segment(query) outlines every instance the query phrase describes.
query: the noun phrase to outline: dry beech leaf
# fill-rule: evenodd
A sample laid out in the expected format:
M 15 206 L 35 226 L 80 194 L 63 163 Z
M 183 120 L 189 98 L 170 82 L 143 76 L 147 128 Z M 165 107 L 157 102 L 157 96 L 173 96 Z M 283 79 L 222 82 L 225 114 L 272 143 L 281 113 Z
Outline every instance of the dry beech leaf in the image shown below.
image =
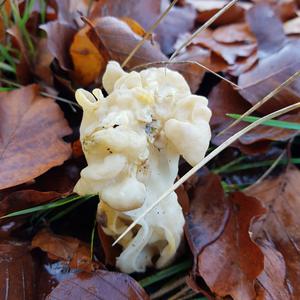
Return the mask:
M 263 98 L 300 69 L 300 39 L 288 40 L 284 34 L 282 23 L 276 16 L 273 10 L 268 6 L 264 4 L 259 4 L 250 9 L 247 13 L 247 20 L 249 25 L 257 40 L 258 46 L 258 55 L 259 61 L 257 65 L 239 77 L 238 84 L 241 88 L 240 93 L 243 97 L 253 105 Z M 270 100 L 257 110 L 263 113 L 269 113 L 299 101 L 300 97 L 300 79 L 298 78 L 287 87 L 283 89 Z
M 47 192 L 43 192 L 27 189 L 29 190 L 24 190 L 13 192 L 4 197 L 0 202 L 0 217 L 16 211 L 26 209 L 33 206 L 40 205 L 52 201 L 61 197 L 62 196 L 60 193 L 53 191 Z
M 210 19 L 214 15 L 230 1 L 218 0 L 209 0 L 211 1 L 203 0 L 186 0 L 186 3 L 190 4 L 195 7 L 198 12 L 197 17 L 197 22 L 203 23 Z M 245 3 L 236 4 L 228 10 L 214 22 L 214 25 L 225 25 L 237 22 L 243 20 L 244 14 L 245 9 L 249 7 L 249 4 Z
M 36 282 L 35 269 L 35 265 L 32 257 L 29 251 L 28 245 L 24 243 L 13 241 L 2 241 L 0 244 L 0 298 L 5 300 L 22 299 L 35 299 L 35 286 Z
M 225 200 L 225 197 L 223 189 L 221 185 L 220 178 L 216 175 L 207 172 L 206 174 L 199 176 L 194 188 L 191 188 L 190 199 L 190 208 L 189 213 L 186 214 L 186 218 L 185 233 L 190 247 L 194 256 L 194 270 L 198 275 L 198 256 L 206 246 L 218 238 L 224 229 L 229 216 L 229 207 Z
M 72 43 L 74 36 L 78 30 L 68 23 L 63 23 L 57 20 L 55 21 L 49 22 L 40 26 L 40 28 L 44 30 L 47 34 L 47 43 L 48 49 L 52 55 L 54 57 L 58 60 L 60 67 L 68 71 L 72 68 L 72 61 L 68 50 Z
M 284 23 L 284 30 L 285 34 L 300 34 L 300 15 L 299 17 L 292 19 Z
M 276 250 L 272 244 L 272 243 L 265 240 L 261 241 L 257 240 L 256 241 L 264 255 L 264 270 L 257 278 L 256 290 L 257 294 L 257 300 L 272 300 L 274 299 L 279 300 L 283 300 L 290 299 L 290 294 L 287 286 L 285 280 L 286 271 L 286 267 L 282 256 L 279 251 Z
M 70 145 L 64 142 L 61 138 L 71 133 L 71 131 L 59 107 L 53 100 L 39 96 L 39 91 L 37 85 L 32 85 L 9 92 L 3 92 L 0 96 L 0 116 L 1 120 L 0 135 L 0 189 L 8 188 L 28 181 L 38 176 L 55 166 L 62 164 L 71 155 L 71 149 Z
M 198 271 L 205 281 L 213 293 L 221 297 L 230 296 L 234 299 L 250 300 L 255 299 L 256 292 L 254 286 L 255 280 L 262 271 L 263 267 L 264 258 L 262 253 L 258 246 L 251 240 L 248 232 L 251 221 L 256 217 L 263 214 L 265 211 L 258 201 L 254 198 L 245 195 L 240 192 L 237 192 L 227 197 L 231 208 L 229 219 L 222 234 L 212 243 L 206 246 L 202 252 L 198 255 Z
M 247 195 L 256 197 L 267 210 L 266 214 L 253 223 L 251 230 L 254 238 L 263 250 L 265 241 L 270 242 L 273 248 L 280 253 L 281 257 L 280 263 L 282 272 L 285 265 L 286 272 L 280 274 L 284 277 L 284 282 L 277 280 L 277 283 L 272 279 L 270 279 L 270 271 L 265 270 L 266 275 L 258 279 L 261 287 L 266 295 L 264 299 L 299 299 L 300 295 L 299 275 L 300 271 L 299 257 L 300 237 L 300 224 L 299 220 L 300 204 L 300 172 L 295 166 L 289 166 L 285 172 L 276 178 L 269 179 L 265 180 L 258 184 L 248 188 L 246 191 Z M 270 294 L 275 293 L 275 289 L 271 286 L 278 283 L 280 288 L 282 287 L 289 292 L 289 298 L 274 296 L 274 298 L 270 298 Z
M 63 281 L 48 295 L 47 300 L 67 299 L 78 300 L 112 300 L 144 300 L 149 298 L 145 291 L 139 286 L 137 282 L 128 275 L 120 273 L 99 270 L 92 273 L 78 273 L 71 278 Z
M 110 59 L 115 60 L 121 63 L 126 59 L 129 54 L 134 48 L 138 42 L 143 38 L 133 32 L 131 28 L 124 22 L 114 17 L 103 17 L 94 20 L 95 28 L 94 26 L 95 31 L 91 30 L 89 35 L 93 43 L 98 47 L 99 51 L 103 56 L 105 51 L 106 51 Z M 154 61 L 163 61 L 167 59 L 165 55 L 160 50 L 158 45 L 153 45 L 150 41 L 146 41 L 143 45 L 137 52 L 127 66 L 127 67 L 131 68 L 138 65 Z
M 234 64 L 239 57 L 249 57 L 256 49 L 256 44 L 254 43 L 247 44 L 238 42 L 234 43 L 218 43 L 213 37 L 213 31 L 208 29 L 196 36 L 191 43 L 195 44 L 199 44 L 209 49 L 214 52 L 221 57 L 230 65 Z
M 74 269 L 79 269 L 88 272 L 92 271 L 99 267 L 97 263 L 92 261 L 90 255 L 90 249 L 89 245 L 73 237 L 57 235 L 45 229 L 38 232 L 34 237 L 32 241 L 32 248 L 39 248 L 47 253 L 48 257 L 55 260 L 62 260 L 68 262 L 70 267 Z
M 226 26 L 222 26 L 213 31 L 212 36 L 217 42 L 224 43 L 237 43 L 235 42 L 251 43 L 255 42 L 255 37 L 251 32 L 249 27 L 247 23 L 234 23 L 236 24 L 231 24 Z
M 209 106 L 213 113 L 211 123 L 214 133 L 217 134 L 233 122 L 233 119 L 226 116 L 227 113 L 231 113 L 242 114 L 249 109 L 249 105 L 230 85 L 225 82 L 221 82 L 216 86 L 214 87 L 208 98 L 210 99 Z M 233 146 L 237 147 L 245 153 L 252 154 L 263 152 L 267 150 L 267 145 L 271 141 L 286 141 L 299 133 L 295 130 L 292 130 L 269 126 L 260 125 L 241 137 L 238 142 L 234 143 Z M 218 145 L 225 141 L 229 137 L 249 124 L 246 122 L 240 122 L 239 124 L 229 129 L 222 135 L 213 137 L 213 143 Z M 292 122 L 300 122 L 300 113 L 296 114 L 287 114 L 276 119 L 278 120 Z
M 89 27 L 85 26 L 77 32 L 74 36 L 74 38 L 69 50 L 72 58 L 73 65 L 73 69 L 72 76 L 79 85 L 86 86 L 93 83 L 98 79 L 100 75 L 104 70 L 107 62 L 105 60 L 93 43 L 90 40 L 87 35 L 88 30 L 89 32 Z

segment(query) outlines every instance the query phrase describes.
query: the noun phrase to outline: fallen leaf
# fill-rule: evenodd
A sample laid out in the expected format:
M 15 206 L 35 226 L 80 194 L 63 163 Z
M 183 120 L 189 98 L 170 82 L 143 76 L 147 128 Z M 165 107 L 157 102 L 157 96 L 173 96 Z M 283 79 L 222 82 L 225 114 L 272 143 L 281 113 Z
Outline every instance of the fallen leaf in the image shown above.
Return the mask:
M 125 22 L 113 17 L 103 17 L 94 20 L 94 30 L 90 30 L 90 36 L 91 40 L 98 48 L 99 52 L 103 55 L 105 50 L 108 54 L 110 59 L 115 60 L 122 63 L 142 38 L 132 31 L 132 30 Z M 143 45 L 136 53 L 126 66 L 130 68 L 135 66 L 155 61 L 165 61 L 167 58 L 160 50 L 158 45 L 153 45 L 150 41 L 146 41 Z
M 234 120 L 225 115 L 233 111 L 238 114 L 242 114 L 250 108 L 249 104 L 240 96 L 238 92 L 225 82 L 221 82 L 216 86 L 215 86 L 209 96 L 209 106 L 213 113 L 212 116 L 211 123 L 213 130 L 214 136 L 212 140 L 216 145 L 219 145 L 231 136 L 249 124 L 243 121 L 231 128 L 221 135 L 216 135 L 229 126 Z M 298 134 L 297 130 L 291 130 L 282 128 L 260 125 L 243 135 L 237 142 L 231 145 L 238 148 L 242 151 L 248 154 L 255 154 L 265 152 L 270 141 L 286 141 Z M 287 114 L 276 119 L 278 120 L 293 122 L 300 122 L 300 114 Z
M 195 184 L 195 188 L 191 188 L 190 195 L 190 209 L 188 214 L 186 214 L 186 218 L 185 233 L 194 257 L 194 270 L 199 276 L 198 269 L 198 256 L 203 250 L 208 245 L 217 239 L 221 235 L 223 231 L 229 216 L 229 208 L 227 203 L 226 203 L 223 189 L 221 185 L 220 178 L 216 175 L 206 172 L 206 174 L 201 174 Z
M 285 264 L 286 271 L 284 273 L 277 273 L 279 277 L 284 275 L 284 282 L 276 280 L 275 282 L 272 275 L 273 284 L 278 288 L 284 287 L 289 293 L 289 299 L 298 299 L 300 294 L 299 275 L 300 271 L 299 258 L 300 225 L 299 221 L 300 201 L 300 172 L 295 166 L 289 166 L 283 174 L 275 178 L 267 179 L 256 185 L 250 187 L 245 191 L 249 196 L 256 197 L 267 210 L 266 214 L 253 223 L 251 230 L 254 240 L 258 240 L 258 244 L 265 240 L 271 243 L 273 249 L 279 252 L 282 258 L 280 261 L 283 269 Z M 262 283 L 262 287 L 267 295 L 271 285 L 269 277 L 259 279 Z M 278 298 L 276 297 L 272 299 L 288 299 L 286 298 Z
M 36 281 L 35 270 L 35 265 L 27 244 L 25 243 L 14 241 L 2 241 L 0 244 L 0 299 L 35 299 L 35 285 Z
M 82 299 L 89 300 L 100 300 L 98 299 L 108 300 L 112 299 L 117 300 L 123 300 L 150 299 L 146 293 L 129 275 L 120 273 L 99 270 L 91 274 L 83 273 L 76 274 L 71 278 L 63 281 L 48 295 L 47 300 L 68 299 L 78 300 Z
M 264 255 L 264 270 L 257 278 L 256 290 L 257 294 L 257 300 L 270 300 L 274 299 L 279 300 L 283 300 L 290 299 L 290 293 L 287 286 L 285 281 L 286 269 L 283 257 L 282 256 L 279 251 L 278 251 L 273 247 L 272 243 L 265 240 L 261 241 L 257 240 L 256 241 Z
M 0 116 L 1 120 L 0 137 L 0 189 L 6 188 L 20 184 L 30 180 L 40 175 L 55 166 L 62 164 L 71 154 L 71 146 L 63 141 L 62 137 L 71 133 L 71 131 L 59 107 L 53 100 L 39 96 L 39 90 L 35 84 L 9 92 L 3 92 L 0 96 Z
M 199 23 L 203 23 L 210 19 L 214 15 L 230 1 L 218 0 L 212 0 L 208 1 L 204 0 L 186 0 L 186 3 L 190 4 L 196 8 L 198 12 L 197 16 L 197 20 Z M 244 18 L 244 12 L 246 8 L 250 8 L 248 3 L 237 3 L 232 7 L 228 10 L 214 22 L 214 25 L 224 25 L 234 23 L 240 21 Z
M 198 257 L 198 271 L 205 281 L 213 293 L 220 297 L 224 297 L 229 295 L 234 299 L 239 299 L 248 300 L 255 299 L 256 294 L 254 286 L 255 280 L 263 269 L 264 258 L 260 249 L 251 239 L 248 232 L 251 221 L 256 217 L 263 214 L 265 211 L 258 201 L 252 197 L 246 196 L 239 191 L 230 195 L 228 199 L 231 208 L 230 212 L 230 216 L 225 228 L 221 235 L 214 241 L 205 247 Z
M 46 229 L 45 229 L 38 232 L 34 237 L 32 241 L 32 248 L 39 248 L 47 253 L 48 257 L 55 260 L 62 260 L 68 262 L 70 267 L 74 269 L 79 269 L 83 271 L 90 272 L 94 271 L 95 269 L 99 268 L 99 264 L 92 261 L 90 254 L 90 249 L 89 245 L 77 239 L 72 237 L 53 234 L 53 233 Z
M 93 83 L 98 79 L 100 75 L 104 70 L 107 62 L 92 42 L 91 42 L 86 33 L 89 31 L 89 27 L 85 26 L 77 32 L 74 36 L 73 41 L 70 47 L 70 54 L 72 58 L 73 66 L 72 76 L 77 83 L 82 86 L 87 86 Z
M 72 70 L 72 60 L 69 54 L 68 50 L 72 43 L 74 36 L 77 31 L 73 26 L 67 23 L 63 23 L 57 20 L 55 21 L 49 22 L 39 27 L 47 33 L 47 43 L 48 49 L 52 55 L 54 57 L 58 60 L 60 67 L 67 71 Z
M 150 28 L 158 18 L 160 14 L 161 8 L 161 0 L 151 0 L 153 1 L 145 0 L 136 1 L 134 0 L 128 0 L 124 2 L 123 0 L 114 0 L 113 2 L 109 0 L 100 0 L 95 3 L 93 8 L 89 17 L 91 19 L 96 19 L 100 17 L 112 16 L 113 17 L 121 18 L 125 17 L 130 18 L 138 22 L 145 30 L 149 30 Z
M 31 207 L 49 202 L 59 198 L 62 196 L 60 193 L 52 191 L 50 192 L 43 192 L 27 189 L 29 190 L 24 190 L 13 192 L 1 199 L 0 204 L 0 217 L 16 211 L 26 209 Z
M 284 23 L 284 30 L 285 34 L 300 34 L 300 17 L 296 17 L 296 18 L 290 20 Z
M 226 26 L 222 26 L 213 31 L 212 36 L 217 42 L 224 43 L 237 43 L 235 42 L 251 43 L 255 42 L 255 37 L 251 32 L 249 27 L 247 23 L 234 23 L 236 24 L 231 24 Z
M 239 57 L 247 57 L 251 55 L 256 49 L 256 44 L 254 43 L 249 44 L 243 43 L 218 43 L 213 37 L 213 31 L 207 29 L 198 35 L 193 39 L 192 44 L 199 44 L 209 49 L 214 52 L 221 57 L 230 65 L 234 64 Z
M 255 34 L 258 45 L 258 56 L 259 60 L 258 64 L 248 71 L 239 76 L 238 84 L 241 88 L 239 92 L 243 97 L 253 105 L 263 98 L 300 69 L 300 53 L 298 50 L 300 46 L 300 39 L 289 40 L 285 37 L 281 21 L 277 18 L 273 10 L 268 6 L 264 4 L 257 4 L 247 12 L 247 20 L 252 32 Z M 300 79 L 298 78 L 287 87 L 282 90 L 270 100 L 259 108 L 258 111 L 266 114 L 274 111 L 294 103 L 299 102 L 300 96 Z
M 131 28 L 133 32 L 142 37 L 146 34 L 146 32 L 142 26 L 136 21 L 128 17 L 122 17 L 121 20 L 125 22 Z

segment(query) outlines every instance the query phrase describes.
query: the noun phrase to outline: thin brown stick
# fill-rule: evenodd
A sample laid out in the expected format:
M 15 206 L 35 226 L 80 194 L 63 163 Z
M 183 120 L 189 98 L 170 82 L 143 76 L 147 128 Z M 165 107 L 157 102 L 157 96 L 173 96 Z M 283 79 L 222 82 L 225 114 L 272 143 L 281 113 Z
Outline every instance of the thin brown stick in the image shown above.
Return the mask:
M 230 124 L 230 125 L 220 132 L 217 136 L 219 136 L 223 134 L 228 130 L 242 121 L 243 118 L 249 115 L 256 110 L 261 106 L 268 101 L 277 94 L 284 88 L 286 87 L 292 82 L 300 76 L 300 71 L 298 71 L 277 87 L 267 95 L 261 100 L 258 102 L 243 114 L 236 120 Z
M 189 45 L 196 36 L 204 30 L 208 28 L 215 20 L 223 14 L 239 0 L 233 0 L 228 3 L 214 15 L 199 28 L 188 38 L 188 40 L 183 43 L 172 55 L 169 60 L 170 63 L 177 55 L 178 55 L 180 51 Z
M 158 19 L 144 35 L 143 38 L 129 54 L 125 60 L 122 64 L 122 68 L 124 68 L 132 58 L 134 55 L 140 48 L 144 43 L 150 36 L 154 31 L 163 19 L 167 16 L 169 12 L 172 8 L 177 2 L 179 0 L 173 0 L 171 4 L 168 7 Z
M 130 225 L 116 240 L 113 244 L 113 246 L 117 244 L 121 239 L 157 205 L 168 196 L 193 175 L 201 168 L 220 153 L 243 135 L 254 128 L 266 121 L 272 119 L 290 111 L 300 108 L 300 101 L 298 103 L 291 105 L 276 111 L 265 116 L 252 123 L 235 134 L 229 138 L 223 143 L 211 152 L 189 171 L 176 182 L 164 193 L 154 202 L 133 222 Z
M 156 65 L 160 65 L 179 64 L 185 64 L 187 63 L 194 64 L 204 69 L 221 79 L 225 81 L 234 87 L 238 89 L 239 87 L 239 86 L 229 80 L 217 73 L 210 69 L 204 65 L 196 61 L 192 61 L 186 60 L 188 61 L 174 61 L 170 62 L 166 61 L 159 61 L 142 64 L 134 67 L 130 70 L 137 70 L 135 69 L 145 68 Z
M 186 276 L 183 277 L 175 280 L 170 283 L 168 283 L 161 288 L 150 296 L 151 300 L 155 300 L 158 298 L 160 298 L 166 294 L 172 291 L 185 284 L 186 280 Z

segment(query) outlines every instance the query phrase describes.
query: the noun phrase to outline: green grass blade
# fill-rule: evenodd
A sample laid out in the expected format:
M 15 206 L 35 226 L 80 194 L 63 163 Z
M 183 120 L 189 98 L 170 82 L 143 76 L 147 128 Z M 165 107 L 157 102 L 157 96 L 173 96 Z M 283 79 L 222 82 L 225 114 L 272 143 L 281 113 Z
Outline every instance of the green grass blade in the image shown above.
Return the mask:
M 48 204 L 41 205 L 26 209 L 14 212 L 1 217 L 0 219 L 1 219 L 18 216 L 32 213 L 40 211 L 54 208 L 59 207 L 78 200 L 83 198 L 84 197 L 91 197 L 91 195 L 86 195 L 88 196 L 72 196 L 65 198 L 60 199 L 54 202 L 46 203 Z
M 2 62 L 0 62 L 0 70 L 13 73 L 15 74 L 16 72 L 16 70 L 10 65 L 6 63 Z
M 156 273 L 139 281 L 139 284 L 143 287 L 145 288 L 146 287 L 162 280 L 176 274 L 180 272 L 186 271 L 192 267 L 192 262 L 191 260 L 187 260 L 172 266 Z
M 16 88 L 10 87 L 0 87 L 0 92 L 2 92 L 11 91 L 15 89 Z
M 300 123 L 283 121 L 277 120 L 269 120 L 264 122 L 260 125 L 262 125 L 281 128 L 295 130 L 300 130 Z M 252 123 L 260 119 L 259 117 L 251 116 L 247 116 L 241 119 L 246 122 Z M 238 114 L 225 114 L 228 116 L 234 119 L 237 119 L 242 115 Z

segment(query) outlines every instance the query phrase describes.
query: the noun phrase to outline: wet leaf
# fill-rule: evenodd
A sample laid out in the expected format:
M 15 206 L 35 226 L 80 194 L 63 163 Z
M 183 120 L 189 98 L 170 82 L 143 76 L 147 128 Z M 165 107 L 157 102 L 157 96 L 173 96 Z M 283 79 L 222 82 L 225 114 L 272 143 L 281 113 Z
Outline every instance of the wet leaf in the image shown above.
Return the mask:
M 27 244 L 15 241 L 2 241 L 0 244 L 0 298 L 9 300 L 18 299 L 35 299 L 35 284 L 36 280 L 35 271 L 35 267 L 33 259 L 31 255 Z
M 62 140 L 62 136 L 72 133 L 58 105 L 51 99 L 40 97 L 37 85 L 31 85 L 14 91 L 1 93 L 0 98 L 0 116 L 1 120 L 0 135 L 1 136 L 0 143 L 0 189 L 11 187 L 28 181 L 40 175 L 53 167 L 61 164 L 68 158 L 71 153 L 71 149 L 69 145 Z
M 257 65 L 239 77 L 238 83 L 241 87 L 240 94 L 253 105 L 263 98 L 300 69 L 300 53 L 298 50 L 300 46 L 300 39 L 289 40 L 285 37 L 281 21 L 277 18 L 273 10 L 268 6 L 264 4 L 259 4 L 250 9 L 247 13 L 247 20 L 252 32 L 255 34 L 258 44 L 258 53 L 259 61 Z M 287 87 L 280 92 L 269 101 L 257 110 L 263 113 L 269 113 L 276 110 L 299 101 L 300 97 L 300 79 L 298 78 Z
M 82 86 L 86 86 L 95 82 L 99 77 L 101 72 L 104 71 L 107 62 L 99 52 L 95 46 L 90 40 L 86 34 L 89 29 L 90 28 L 86 26 L 78 31 L 75 35 L 72 43 L 70 47 L 70 54 L 72 58 L 74 69 L 72 73 L 75 80 L 78 84 Z
M 37 233 L 34 237 L 32 241 L 32 248 L 39 248 L 47 253 L 48 257 L 55 260 L 62 260 L 68 262 L 70 267 L 75 269 L 79 269 L 88 272 L 92 271 L 99 267 L 97 263 L 92 261 L 90 255 L 90 249 L 89 245 L 75 238 L 67 236 L 58 235 L 54 234 L 46 229 L 44 229 Z
M 126 300 L 149 299 L 148 295 L 145 292 L 129 275 L 113 272 L 99 270 L 91 274 L 83 273 L 76 274 L 71 278 L 63 281 L 48 295 L 47 300 L 68 299 L 80 300 L 78 299 L 93 300 L 99 299 L 108 300 L 112 299 L 117 300 Z
M 248 232 L 251 221 L 256 217 L 264 213 L 265 211 L 258 201 L 254 198 L 246 196 L 239 191 L 229 196 L 228 200 L 231 208 L 230 212 L 230 216 L 225 228 L 220 237 L 210 244 L 205 247 L 198 257 L 198 273 L 201 275 L 212 292 L 222 297 L 229 295 L 234 299 L 255 299 L 256 292 L 254 286 L 255 280 L 263 269 L 263 263 L 264 257 L 258 246 L 251 240 Z
M 192 191 L 190 195 L 190 210 L 186 217 L 186 224 L 185 231 L 188 242 L 194 256 L 195 270 L 196 274 L 198 274 L 198 256 L 207 245 L 211 243 L 219 237 L 224 229 L 224 228 L 229 216 L 229 208 L 226 202 L 224 192 L 219 177 L 211 173 L 207 173 L 204 175 L 199 177 L 195 187 L 191 189 Z
M 299 259 L 299 255 L 300 225 L 299 221 L 300 201 L 300 189 L 299 185 L 300 179 L 300 172 L 296 167 L 291 166 L 282 174 L 275 178 L 265 180 L 259 184 L 252 186 L 246 190 L 247 195 L 256 197 L 267 210 L 266 214 L 253 223 L 251 230 L 254 238 L 262 248 L 267 240 L 271 244 L 272 248 L 279 252 L 281 267 L 281 271 L 277 274 L 280 280 L 276 279 L 276 281 L 270 282 L 270 271 L 265 270 L 266 276 L 258 278 L 262 288 L 268 296 L 269 290 L 276 295 L 281 287 L 288 291 L 291 299 L 298 299 L 300 294 L 299 278 L 300 266 L 296 263 Z M 283 297 L 279 298 L 275 297 L 274 299 L 287 299 Z M 272 288 L 275 284 L 277 291 Z M 285 267 L 286 272 L 282 273 Z M 284 281 L 282 278 L 284 275 Z M 282 293 L 285 293 L 283 289 Z

